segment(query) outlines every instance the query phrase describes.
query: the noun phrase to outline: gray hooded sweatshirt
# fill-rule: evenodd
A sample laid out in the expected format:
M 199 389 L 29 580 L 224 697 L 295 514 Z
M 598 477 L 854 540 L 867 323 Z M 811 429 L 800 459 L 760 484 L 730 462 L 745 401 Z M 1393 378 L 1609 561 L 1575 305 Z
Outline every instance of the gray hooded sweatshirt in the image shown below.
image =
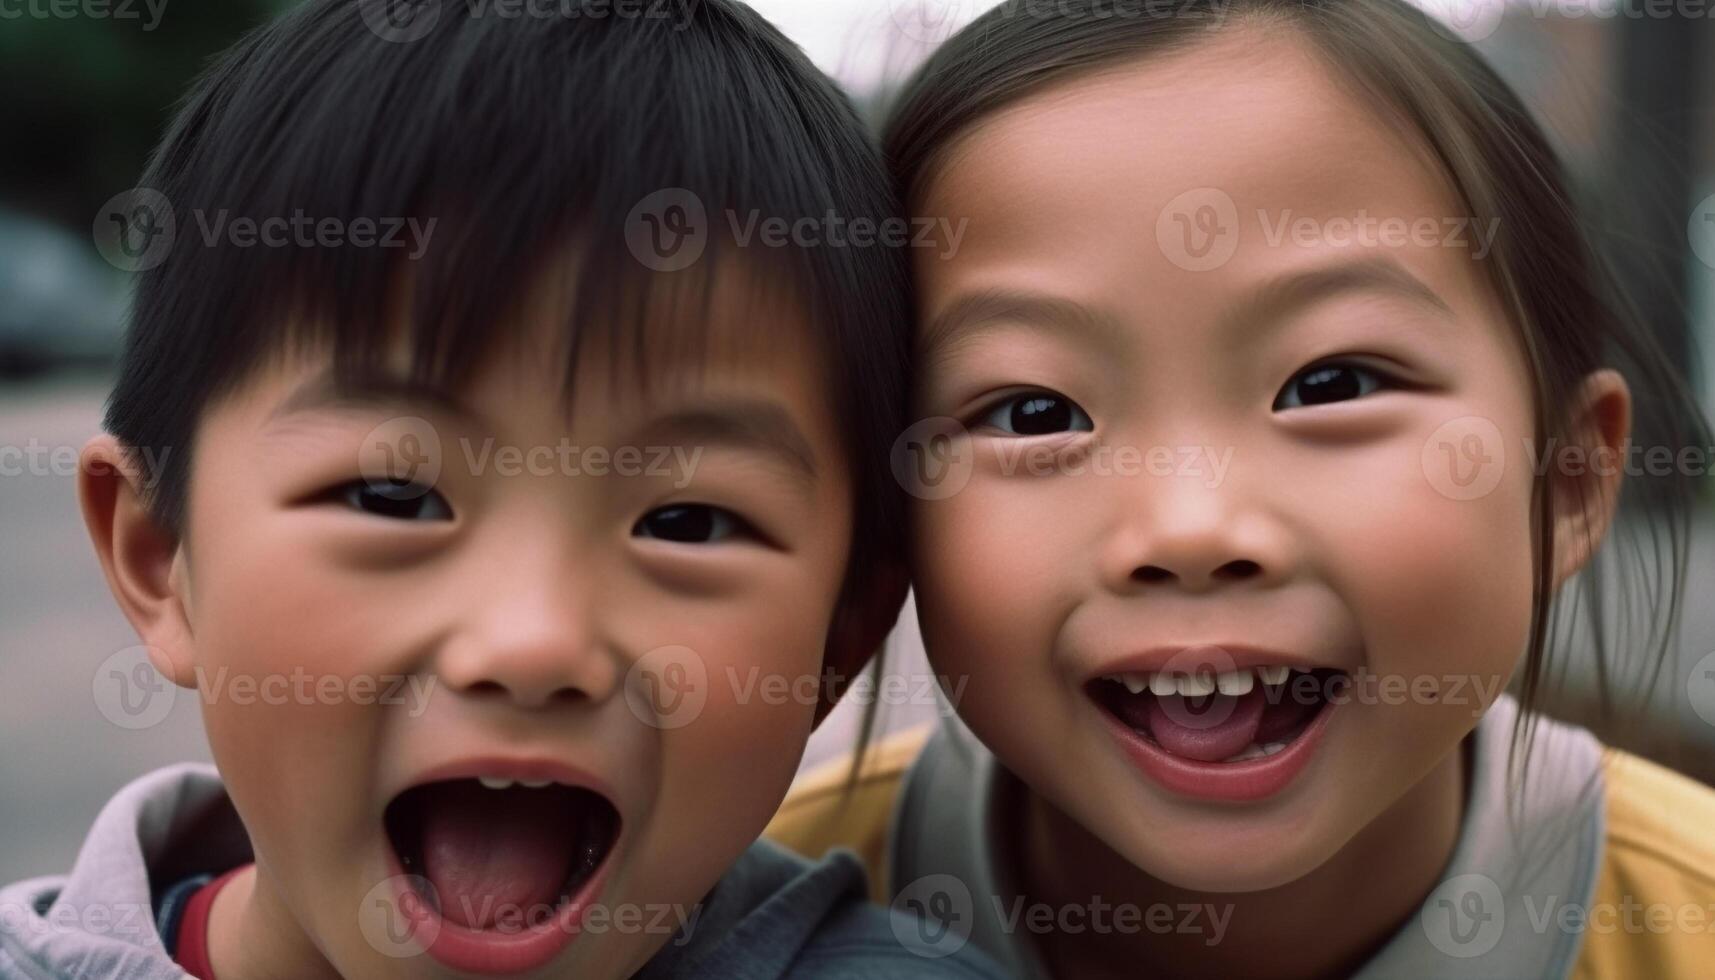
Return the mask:
M 186 975 L 174 962 L 161 936 L 172 933 L 188 886 L 252 860 L 248 839 L 213 767 L 203 764 L 185 764 L 154 771 L 125 786 L 102 810 L 83 845 L 70 875 L 23 880 L 0 889 L 0 978 L 23 980 L 178 980 Z M 862 868 L 850 854 L 836 853 L 814 865 L 764 841 L 748 849 L 681 929 L 638 974 L 646 980 L 711 977 L 739 980 L 867 980 L 874 977 L 987 979 L 1003 975 L 973 948 L 948 957 L 918 939 L 917 921 L 868 904 Z

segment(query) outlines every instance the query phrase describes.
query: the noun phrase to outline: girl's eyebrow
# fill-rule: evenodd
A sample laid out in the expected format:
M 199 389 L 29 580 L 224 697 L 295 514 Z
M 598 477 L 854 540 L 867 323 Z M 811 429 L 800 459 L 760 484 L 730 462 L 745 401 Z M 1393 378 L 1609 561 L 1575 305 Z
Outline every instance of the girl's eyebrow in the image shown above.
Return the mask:
M 1285 273 L 1266 281 L 1238 303 L 1223 319 L 1230 327 L 1279 321 L 1292 313 L 1342 293 L 1383 293 L 1406 299 L 1445 317 L 1455 317 L 1454 311 L 1434 290 L 1392 257 L 1383 255 L 1354 260 L 1340 260 L 1317 267 Z
M 1123 344 L 1123 331 L 1119 318 L 1060 295 L 994 287 L 960 295 L 927 324 L 918 347 L 924 364 L 932 364 L 951 355 L 960 343 L 1002 323 L 1065 329 L 1093 337 L 1096 344 Z M 1352 260 L 1341 260 L 1318 267 L 1281 274 L 1258 286 L 1221 319 L 1229 328 L 1281 320 L 1288 314 L 1345 292 L 1383 293 L 1406 299 L 1445 317 L 1455 317 L 1454 311 L 1438 293 L 1389 255 Z
M 961 343 L 1003 322 L 1062 329 L 1083 334 L 1102 345 L 1123 344 L 1124 336 L 1118 318 L 1065 297 L 1025 290 L 991 288 L 964 294 L 956 298 L 925 327 L 919 346 L 920 356 L 927 364 L 946 357 Z

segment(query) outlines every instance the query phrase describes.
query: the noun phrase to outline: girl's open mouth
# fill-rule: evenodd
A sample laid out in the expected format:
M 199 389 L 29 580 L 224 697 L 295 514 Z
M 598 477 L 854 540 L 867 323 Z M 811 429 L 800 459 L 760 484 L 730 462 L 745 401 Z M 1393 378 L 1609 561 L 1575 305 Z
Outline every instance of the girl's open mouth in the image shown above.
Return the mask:
M 1144 674 L 1109 675 L 1091 681 L 1087 689 L 1140 769 L 1171 790 L 1192 797 L 1237 801 L 1261 799 L 1283 789 L 1305 766 L 1335 705 L 1329 697 L 1338 694 L 1349 680 L 1340 669 L 1266 666 L 1214 675 Z
M 509 973 L 532 969 L 549 961 L 578 934 L 582 917 L 598 890 L 619 835 L 621 818 L 611 801 L 591 788 L 545 780 L 522 782 L 503 778 L 475 777 L 438 780 L 409 788 L 389 802 L 383 820 L 405 894 L 399 896 L 401 907 L 410 909 L 429 954 L 451 968 L 476 973 Z

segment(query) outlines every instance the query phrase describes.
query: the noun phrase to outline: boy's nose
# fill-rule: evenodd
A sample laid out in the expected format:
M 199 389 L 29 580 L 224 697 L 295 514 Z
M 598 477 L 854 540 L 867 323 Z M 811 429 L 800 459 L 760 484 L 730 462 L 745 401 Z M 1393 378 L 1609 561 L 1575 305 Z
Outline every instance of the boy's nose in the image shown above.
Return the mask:
M 515 593 L 500 602 L 483 604 L 479 624 L 451 638 L 437 659 L 442 683 L 460 693 L 506 697 L 525 708 L 540 708 L 556 702 L 603 701 L 612 696 L 623 677 L 618 654 L 599 638 L 586 603 L 550 589 L 538 588 L 523 594 Z

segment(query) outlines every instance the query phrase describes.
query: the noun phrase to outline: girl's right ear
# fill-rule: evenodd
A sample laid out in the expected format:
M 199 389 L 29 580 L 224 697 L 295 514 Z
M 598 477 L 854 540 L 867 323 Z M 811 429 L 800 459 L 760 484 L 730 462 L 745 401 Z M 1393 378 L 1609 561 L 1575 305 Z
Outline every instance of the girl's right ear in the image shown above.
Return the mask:
M 176 685 L 195 687 L 193 640 L 187 616 L 188 582 L 180 541 L 154 521 L 145 504 L 146 477 L 114 436 L 105 432 L 90 439 L 79 456 L 78 487 L 82 515 L 112 594 L 146 646 L 153 666 Z

